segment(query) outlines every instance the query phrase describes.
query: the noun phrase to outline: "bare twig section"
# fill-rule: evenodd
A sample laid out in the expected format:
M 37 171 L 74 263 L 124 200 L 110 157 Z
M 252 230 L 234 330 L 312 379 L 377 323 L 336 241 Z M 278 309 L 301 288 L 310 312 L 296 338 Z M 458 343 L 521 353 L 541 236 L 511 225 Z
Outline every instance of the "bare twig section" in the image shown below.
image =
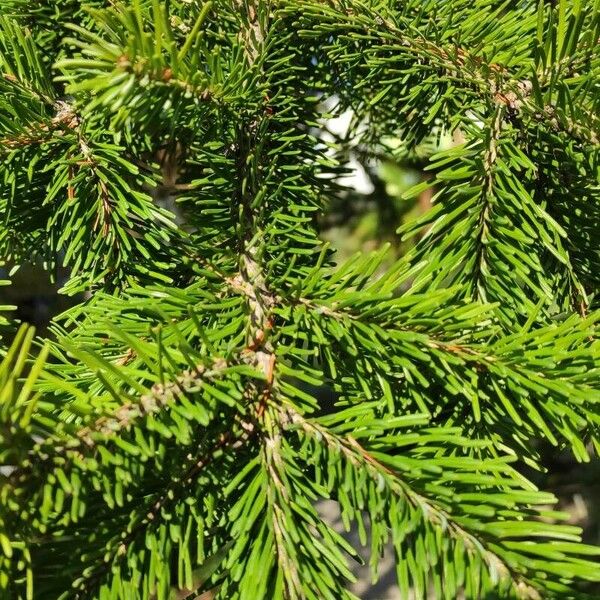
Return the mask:
M 59 134 L 67 130 L 76 130 L 79 126 L 80 121 L 78 115 L 70 105 L 63 101 L 57 101 L 54 105 L 55 114 L 50 120 L 33 123 L 22 132 L 16 135 L 7 137 L 0 139 L 0 149 L 5 149 L 11 151 L 31 145 L 42 144 L 50 140 L 53 134 Z
M 268 10 L 264 10 L 259 14 L 259 0 L 235 0 L 241 14 L 245 15 L 247 19 L 247 26 L 239 33 L 244 46 L 247 59 L 250 65 L 254 64 L 259 56 L 262 45 L 263 47 L 267 24 L 266 17 Z M 268 8 L 269 2 L 263 2 L 264 8 Z
M 237 166 L 240 184 L 236 195 L 242 206 L 241 217 L 243 221 L 239 224 L 240 238 L 239 244 L 240 248 L 239 275 L 232 280 L 245 294 L 248 299 L 249 315 L 247 349 L 253 353 L 255 366 L 266 378 L 265 401 L 273 382 L 275 360 L 275 352 L 268 338 L 273 325 L 270 315 L 271 309 L 275 302 L 275 297 L 269 292 L 258 254 L 257 233 L 260 227 L 260 208 L 253 207 L 256 188 L 255 174 L 248 172 L 247 158 L 255 146 L 258 123 L 253 122 L 246 125 L 239 133 L 238 156 Z M 246 21 L 246 25 L 239 34 L 243 40 L 246 56 L 250 65 L 254 65 L 257 61 L 263 46 L 266 32 L 268 10 L 259 9 L 259 2 L 255 0 L 238 0 L 238 6 Z M 261 402 L 260 415 L 265 410 Z
M 193 369 L 183 371 L 175 380 L 161 384 L 155 384 L 149 392 L 141 396 L 138 402 L 129 402 L 124 404 L 109 416 L 100 417 L 91 425 L 82 429 L 77 433 L 77 437 L 90 447 L 95 445 L 94 434 L 105 436 L 115 434 L 130 427 L 134 421 L 145 416 L 159 412 L 168 405 L 180 395 L 201 389 L 204 382 L 219 378 L 229 366 L 225 359 L 217 358 L 210 367 L 200 364 Z
M 297 566 L 296 561 L 289 551 L 290 543 L 287 532 L 289 528 L 282 503 L 289 504 L 289 484 L 285 481 L 285 468 L 281 455 L 281 426 L 277 419 L 272 419 L 273 415 L 269 410 L 265 415 L 266 432 L 262 448 L 263 462 L 268 473 L 267 499 L 272 513 L 272 524 L 277 552 L 277 558 L 280 569 L 285 575 L 285 583 L 287 596 L 291 600 L 301 600 L 305 597 Z
M 454 520 L 452 514 L 440 507 L 435 502 L 415 491 L 402 479 L 401 475 L 372 456 L 360 443 L 350 436 L 343 436 L 332 433 L 327 427 L 322 427 L 313 420 L 309 420 L 289 405 L 280 408 L 280 421 L 290 429 L 300 429 L 321 444 L 343 454 L 350 464 L 357 469 L 367 469 L 373 478 L 379 480 L 383 478 L 391 493 L 402 498 L 406 502 L 420 511 L 422 518 L 435 527 L 442 527 L 453 538 L 460 541 L 469 552 L 478 552 L 491 572 L 504 579 L 510 579 L 519 598 L 526 600 L 542 600 L 539 592 L 519 573 L 513 570 L 510 565 L 494 552 L 488 549 L 486 541 L 467 531 Z
M 476 240 L 476 253 L 473 277 L 473 297 L 481 301 L 486 301 L 485 284 L 487 245 L 489 234 L 491 213 L 493 209 L 495 178 L 494 174 L 496 161 L 498 157 L 498 146 L 502 130 L 504 110 L 503 106 L 497 106 L 488 134 L 487 147 L 483 156 L 483 177 L 481 193 L 481 203 L 482 203 Z
M 52 132 L 47 123 L 42 122 L 31 126 L 25 131 L 17 135 L 7 137 L 0 139 L 0 149 L 11 151 L 33 145 L 42 144 L 50 139 Z

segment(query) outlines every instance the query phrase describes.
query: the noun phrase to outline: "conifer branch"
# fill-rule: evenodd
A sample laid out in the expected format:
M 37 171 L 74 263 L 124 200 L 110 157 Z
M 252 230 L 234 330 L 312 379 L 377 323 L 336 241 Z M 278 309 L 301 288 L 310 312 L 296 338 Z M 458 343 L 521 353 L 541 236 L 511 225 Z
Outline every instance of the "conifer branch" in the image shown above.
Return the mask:
M 368 452 L 363 446 L 350 436 L 344 437 L 336 435 L 326 428 L 322 427 L 314 420 L 307 419 L 289 405 L 280 409 L 280 418 L 282 423 L 287 423 L 288 428 L 300 428 L 319 443 L 326 446 L 335 452 L 341 452 L 356 470 L 367 468 L 372 478 L 377 479 L 382 476 L 393 492 L 420 511 L 422 518 L 427 520 L 434 528 L 442 528 L 451 536 L 461 540 L 467 550 L 479 553 L 489 570 L 501 578 L 509 577 L 519 597 L 534 600 L 541 600 L 540 592 L 506 561 L 488 548 L 488 540 L 470 532 L 460 525 L 452 514 L 438 506 L 436 502 L 415 491 L 402 478 L 399 474 L 382 463 Z
M 76 597 L 82 599 L 87 597 L 96 590 L 101 581 L 110 571 L 114 566 L 116 561 L 121 561 L 125 560 L 129 548 L 146 529 L 152 526 L 159 517 L 161 512 L 168 503 L 177 503 L 179 496 L 191 487 L 197 477 L 221 454 L 227 450 L 242 448 L 254 433 L 244 429 L 237 438 L 230 432 L 223 433 L 208 451 L 202 450 L 199 456 L 194 457 L 190 465 L 185 468 L 179 477 L 173 477 L 171 483 L 162 489 L 158 493 L 145 507 L 140 513 L 144 516 L 137 522 L 129 523 L 126 531 L 114 538 L 114 542 L 104 557 L 104 563 L 99 565 L 81 579 Z
M 361 39 L 361 34 L 373 42 L 380 42 L 382 50 L 416 55 L 423 63 L 423 67 L 438 69 L 442 76 L 467 88 L 475 87 L 480 97 L 485 95 L 491 104 L 506 108 L 512 115 L 524 113 L 527 117 L 565 134 L 582 143 L 597 146 L 600 141 L 600 120 L 589 112 L 592 128 L 578 123 L 567 117 L 562 119 L 551 105 L 539 105 L 532 96 L 532 82 L 528 79 L 515 79 L 507 67 L 496 63 L 486 63 L 482 57 L 456 45 L 445 47 L 433 41 L 416 30 L 412 36 L 406 33 L 414 29 L 409 21 L 403 30 L 385 16 L 364 6 L 358 15 L 350 8 L 345 9 L 345 3 L 337 0 L 328 4 L 326 8 L 311 0 L 297 2 L 298 10 L 309 12 L 314 16 L 329 24 L 346 24 L 350 38 Z M 301 30 L 303 36 L 319 35 L 320 31 Z
M 547 467 L 539 441 L 569 450 L 581 462 L 600 449 L 598 306 L 600 259 L 597 250 L 598 59 L 594 51 L 600 32 L 600 9 L 595 1 L 515 2 L 353 0 L 45 1 L 3 0 L 0 13 L 0 256 L 17 266 L 40 256 L 50 272 L 67 266 L 66 292 L 92 292 L 53 323 L 52 361 L 28 360 L 32 335 L 22 336 L 0 365 L 0 456 L 10 463 L 0 474 L 0 597 L 162 600 L 198 595 L 230 600 L 352 599 L 353 573 L 346 559 L 359 553 L 320 512 L 319 498 L 335 499 L 345 528 L 356 527 L 362 544 L 370 544 L 371 577 L 377 579 L 379 560 L 392 543 L 400 597 L 568 597 L 599 580 L 598 549 L 581 543 L 581 531 L 548 508 L 556 499 L 527 480 L 521 466 Z M 321 239 L 322 212 L 361 196 L 377 200 L 388 233 L 403 220 L 401 258 L 390 264 L 386 247 L 341 261 Z M 411 160 L 434 177 L 408 191 L 401 206 L 384 210 L 393 193 L 380 184 L 372 195 L 343 187 L 350 157 L 366 161 L 370 174 L 389 156 Z M 346 135 L 319 137 L 348 109 L 354 112 Z M 433 198 L 415 220 L 410 211 L 425 191 Z
M 201 363 L 193 370 L 184 371 L 172 381 L 161 384 L 155 384 L 149 392 L 141 396 L 138 402 L 134 403 L 127 401 L 109 414 L 98 418 L 91 424 L 80 428 L 69 426 L 65 431 L 53 432 L 43 440 L 36 443 L 31 450 L 26 461 L 10 474 L 5 484 L 15 487 L 20 481 L 25 480 L 33 472 L 40 472 L 46 477 L 46 470 L 56 463 L 61 464 L 69 464 L 93 453 L 98 447 L 107 443 L 124 432 L 130 430 L 140 419 L 158 414 L 174 402 L 179 396 L 201 391 L 203 384 L 221 378 L 230 365 L 223 359 L 215 359 L 209 367 Z

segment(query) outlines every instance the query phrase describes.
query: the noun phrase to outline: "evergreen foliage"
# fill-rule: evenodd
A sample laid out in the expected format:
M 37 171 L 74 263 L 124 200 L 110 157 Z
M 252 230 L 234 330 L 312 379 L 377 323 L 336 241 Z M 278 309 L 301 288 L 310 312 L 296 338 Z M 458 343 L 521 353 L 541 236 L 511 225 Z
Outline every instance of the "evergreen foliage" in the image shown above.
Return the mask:
M 3 0 L 0 6 L 0 253 L 14 265 L 40 259 L 51 273 L 66 265 L 72 272 L 65 293 L 92 292 L 81 303 L 54 321 L 52 339 L 35 341 L 33 330 L 21 327 L 0 368 L 0 598 L 185 599 L 351 599 L 349 561 L 361 559 L 317 512 L 318 499 L 335 499 L 347 528 L 356 527 L 370 551 L 374 579 L 384 547 L 393 546 L 399 589 L 405 598 L 584 598 L 587 583 L 600 581 L 599 548 L 580 543 L 580 530 L 553 508 L 555 499 L 528 480 L 532 469 L 544 470 L 540 440 L 570 451 L 583 462 L 600 450 L 599 236 L 600 4 L 597 0 L 403 0 L 38 0 Z M 343 154 L 350 144 L 373 156 L 409 151 L 450 131 L 464 141 L 430 158 L 429 178 L 408 195 L 434 185 L 434 207 L 401 232 L 418 240 L 407 255 L 389 264 L 385 249 L 337 264 L 333 251 L 319 240 L 316 218 L 339 187 Z M 322 123 L 350 108 L 356 117 L 346 139 L 332 143 L 317 135 Z M 159 194 L 177 198 L 179 218 L 157 204 Z M 334 406 L 323 405 L 318 391 L 324 385 L 336 393 Z M 401 137 L 402 149 L 387 142 Z

